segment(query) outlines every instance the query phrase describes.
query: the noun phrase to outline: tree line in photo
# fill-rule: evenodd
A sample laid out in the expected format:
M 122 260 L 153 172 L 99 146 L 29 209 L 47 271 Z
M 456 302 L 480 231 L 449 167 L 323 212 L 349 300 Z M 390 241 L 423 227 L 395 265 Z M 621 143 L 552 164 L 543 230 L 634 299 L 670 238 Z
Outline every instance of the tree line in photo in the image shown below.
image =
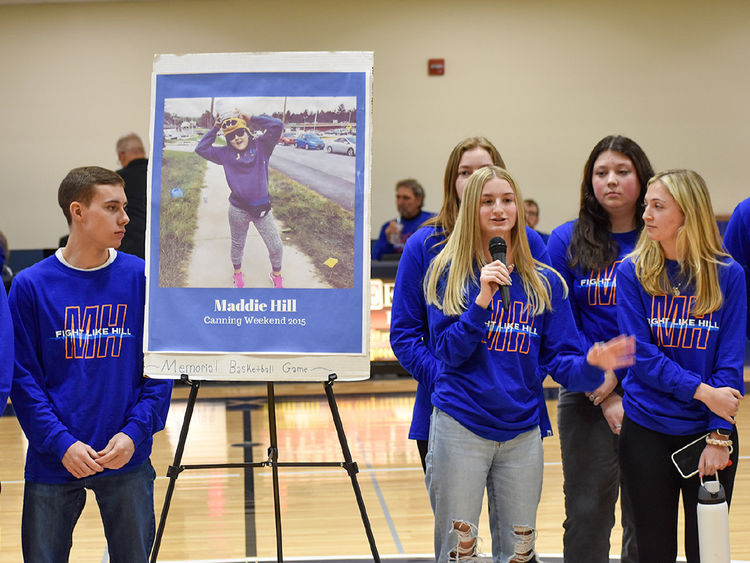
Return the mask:
M 270 116 L 287 123 L 307 123 L 311 124 L 315 122 L 326 123 L 356 124 L 357 120 L 356 112 L 354 108 L 347 109 L 343 103 L 334 110 L 311 110 L 305 109 L 301 111 L 279 111 L 271 112 Z M 163 128 L 181 128 L 185 122 L 199 128 L 209 129 L 213 126 L 215 118 L 210 110 L 206 110 L 197 118 L 189 116 L 182 116 L 176 113 L 164 111 Z

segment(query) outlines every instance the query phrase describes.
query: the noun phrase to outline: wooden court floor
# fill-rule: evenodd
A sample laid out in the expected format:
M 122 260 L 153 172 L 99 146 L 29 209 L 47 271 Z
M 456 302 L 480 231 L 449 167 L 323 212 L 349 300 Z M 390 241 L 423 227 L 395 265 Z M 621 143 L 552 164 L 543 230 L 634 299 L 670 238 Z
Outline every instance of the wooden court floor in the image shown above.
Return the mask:
M 351 454 L 361 470 L 357 475 L 380 555 L 431 555 L 432 551 L 432 517 L 416 446 L 407 437 L 414 397 L 414 383 L 405 377 L 388 382 L 337 383 L 334 387 Z M 276 558 L 276 545 L 271 470 L 263 467 L 245 474 L 243 469 L 213 469 L 185 471 L 178 478 L 158 561 L 244 561 L 246 557 Z M 281 468 L 280 493 L 283 528 L 283 553 L 286 558 L 368 556 L 370 552 L 349 477 L 341 468 Z M 268 438 L 266 386 L 202 388 L 190 428 L 183 464 L 214 464 L 267 459 Z M 276 384 L 276 401 L 279 462 L 319 462 L 344 460 L 321 384 L 288 386 Z M 21 561 L 20 537 L 25 439 L 14 417 L 0 417 L 0 479 L 0 563 Z M 562 523 L 564 516 L 559 442 L 555 436 L 544 440 L 545 462 L 543 494 L 538 517 L 537 552 L 554 556 L 562 552 Z M 158 521 L 167 486 L 166 471 L 172 460 L 184 417 L 186 391 L 176 390 L 165 431 L 157 435 L 152 459 L 157 475 L 155 502 Z M 732 560 L 750 560 L 750 460 L 741 455 L 731 517 Z M 95 502 L 91 493 L 75 532 L 71 562 L 106 562 L 106 545 Z M 480 523 L 480 536 L 485 536 L 484 551 L 490 551 L 486 509 Z M 742 411 L 738 420 L 741 434 L 747 436 L 750 417 Z M 620 529 L 617 523 L 612 535 L 613 555 L 619 554 Z M 547 401 L 552 421 L 556 420 L 556 400 Z

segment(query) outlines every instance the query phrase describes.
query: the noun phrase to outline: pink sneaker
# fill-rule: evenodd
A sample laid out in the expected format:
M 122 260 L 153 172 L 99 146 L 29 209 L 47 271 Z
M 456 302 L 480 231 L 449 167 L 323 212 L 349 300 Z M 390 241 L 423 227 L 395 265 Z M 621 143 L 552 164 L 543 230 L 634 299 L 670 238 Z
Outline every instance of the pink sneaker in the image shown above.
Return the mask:
M 272 287 L 275 288 L 283 288 L 283 279 L 281 275 L 275 275 L 272 273 L 270 273 L 269 276 L 272 282 Z
M 242 288 L 244 287 L 244 283 L 243 276 L 242 272 L 235 272 L 233 275 L 233 279 L 234 287 L 238 288 Z

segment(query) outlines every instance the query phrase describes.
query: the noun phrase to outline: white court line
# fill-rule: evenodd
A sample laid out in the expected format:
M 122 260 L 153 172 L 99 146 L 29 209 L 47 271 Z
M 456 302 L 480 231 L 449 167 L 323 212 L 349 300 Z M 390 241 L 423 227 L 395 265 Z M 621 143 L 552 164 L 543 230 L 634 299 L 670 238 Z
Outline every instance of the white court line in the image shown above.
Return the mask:
M 398 534 L 397 529 L 387 505 L 384 495 L 374 474 L 374 471 L 369 471 L 372 484 L 375 490 L 380 504 L 393 539 L 398 553 L 404 553 L 404 550 Z M 362 440 L 356 437 L 356 442 L 359 444 L 364 463 L 367 469 L 372 469 L 367 456 Z

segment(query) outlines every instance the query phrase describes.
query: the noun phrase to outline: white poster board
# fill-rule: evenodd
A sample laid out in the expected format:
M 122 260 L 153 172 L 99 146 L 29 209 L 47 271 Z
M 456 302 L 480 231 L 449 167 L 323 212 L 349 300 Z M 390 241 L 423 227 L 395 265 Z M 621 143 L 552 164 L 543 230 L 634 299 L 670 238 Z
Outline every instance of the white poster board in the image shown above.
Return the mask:
M 152 83 L 151 145 L 147 239 L 147 288 L 144 351 L 147 376 L 178 378 L 183 374 L 203 380 L 324 381 L 334 372 L 340 381 L 369 378 L 369 225 L 372 52 L 301 52 L 159 55 L 155 59 Z

